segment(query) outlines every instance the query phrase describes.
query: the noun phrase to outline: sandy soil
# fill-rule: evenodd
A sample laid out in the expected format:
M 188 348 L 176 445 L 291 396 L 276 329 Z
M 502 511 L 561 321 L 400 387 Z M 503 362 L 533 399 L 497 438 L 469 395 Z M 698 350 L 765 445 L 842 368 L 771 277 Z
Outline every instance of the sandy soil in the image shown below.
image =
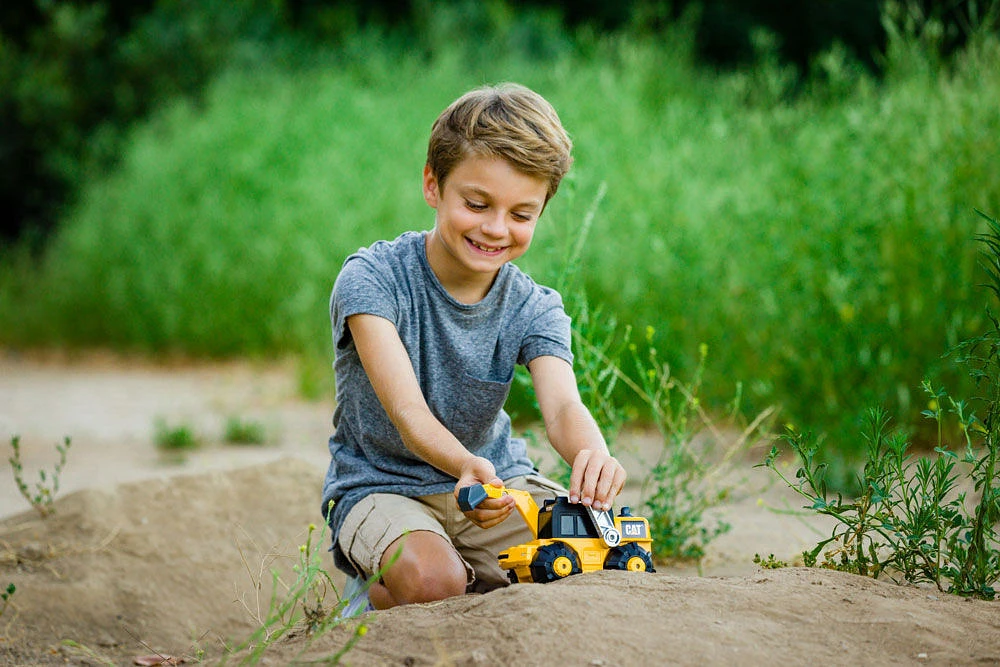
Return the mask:
M 215 663 L 252 634 L 267 611 L 274 570 L 280 595 L 289 583 L 310 523 L 319 523 L 318 504 L 332 407 L 329 400 L 306 402 L 297 397 L 295 367 L 283 364 L 159 364 L 104 356 L 29 358 L 0 353 L 0 438 L 20 433 L 28 482 L 56 461 L 55 445 L 68 435 L 74 438 L 54 515 L 42 520 L 18 494 L 5 455 L 0 466 L 0 588 L 12 582 L 18 588 L 0 619 L 0 664 L 139 664 L 156 655 Z M 752 562 L 755 553 L 791 560 L 829 530 L 820 521 L 797 512 L 798 501 L 765 471 L 751 468 L 761 452 L 752 450 L 719 470 L 719 482 L 733 487 L 729 500 L 714 515 L 733 527 L 713 542 L 699 567 L 659 563 L 656 573 L 601 572 L 546 585 L 523 584 L 482 596 L 469 596 L 371 614 L 363 620 L 367 631 L 343 660 L 352 665 L 462 665 L 845 664 L 1000 664 L 1000 608 L 997 603 L 965 600 L 927 588 L 907 587 L 824 570 L 795 567 L 766 571 Z M 298 627 L 263 653 L 263 665 L 329 659 L 356 634 L 359 622 L 353 620 L 317 638 Z M 166 457 L 152 444 L 155 420 L 188 424 L 204 439 L 201 448 L 181 459 Z M 231 415 L 265 424 L 269 438 L 265 446 L 235 446 L 222 443 L 224 423 Z M 656 443 L 648 434 L 629 434 L 623 458 L 637 480 L 643 451 Z M 630 486 L 622 501 L 636 504 L 639 488 Z

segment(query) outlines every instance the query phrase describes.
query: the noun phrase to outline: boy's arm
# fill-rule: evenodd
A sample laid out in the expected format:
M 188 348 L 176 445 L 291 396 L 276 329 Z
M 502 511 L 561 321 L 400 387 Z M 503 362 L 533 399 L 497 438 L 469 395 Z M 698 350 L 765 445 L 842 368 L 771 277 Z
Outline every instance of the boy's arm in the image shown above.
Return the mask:
M 375 315 L 359 314 L 348 317 L 346 323 L 349 328 L 362 364 L 380 402 L 409 450 L 434 467 L 458 479 L 456 489 L 479 483 L 502 485 L 491 462 L 468 451 L 432 413 L 422 393 L 409 356 L 393 323 Z M 505 496 L 498 499 L 489 499 L 467 515 L 478 525 L 487 528 L 504 520 L 514 508 L 513 497 Z
M 566 360 L 553 356 L 539 356 L 528 363 L 548 439 L 556 450 L 572 467 L 569 492 L 571 502 L 581 502 L 596 509 L 609 509 L 614 499 L 624 486 L 626 475 L 624 468 L 609 452 L 605 441 L 596 422 L 581 400 L 572 367 Z

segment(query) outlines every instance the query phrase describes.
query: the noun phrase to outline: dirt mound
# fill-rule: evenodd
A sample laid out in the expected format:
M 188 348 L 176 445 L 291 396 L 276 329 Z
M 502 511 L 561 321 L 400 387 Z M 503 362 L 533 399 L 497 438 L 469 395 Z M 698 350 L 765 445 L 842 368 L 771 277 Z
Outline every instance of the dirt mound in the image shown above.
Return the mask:
M 67 639 L 119 662 L 150 649 L 192 656 L 199 648 L 217 654 L 224 642 L 243 639 L 255 628 L 253 615 L 238 601 L 241 597 L 254 612 L 267 609 L 272 568 L 287 572 L 298 555 L 298 545 L 305 540 L 309 521 L 319 519 L 318 497 L 323 474 L 314 467 L 294 458 L 230 472 L 218 472 L 122 485 L 113 492 L 80 490 L 56 501 L 56 514 L 43 520 L 28 512 L 0 522 L 0 583 L 12 582 L 17 586 L 12 605 L 0 619 L 0 664 L 6 659 L 13 664 L 62 663 L 64 656 L 79 653 L 59 644 Z M 253 581 L 263 579 L 260 604 Z
M 376 612 L 364 621 L 369 629 L 347 656 L 351 665 L 400 665 L 555 664 L 576 665 L 825 663 L 836 664 L 963 664 L 1000 662 L 1000 607 L 995 603 L 965 600 L 929 589 L 906 587 L 819 569 L 756 570 L 742 578 L 608 572 L 580 575 L 552 585 L 523 584 L 488 594 Z M 14 603 L 0 619 L 0 664 L 132 664 L 136 656 L 152 653 L 216 661 L 257 627 L 253 613 L 266 610 L 271 568 L 288 573 L 305 538 L 308 518 L 315 514 L 321 473 L 303 461 L 288 459 L 249 468 L 122 485 L 112 492 L 77 491 L 57 501 L 57 513 L 45 521 L 27 513 L 0 521 L 0 581 L 17 585 Z M 273 645 L 265 655 L 269 665 L 327 658 L 343 647 L 357 629 L 355 620 L 314 639 L 299 631 Z
M 1000 621 L 995 604 L 935 594 L 827 570 L 788 567 L 740 578 L 691 577 L 606 571 L 573 577 L 550 585 L 519 585 L 478 597 L 453 598 L 433 605 L 403 607 L 371 615 L 367 632 L 347 656 L 351 665 L 632 665 L 909 664 L 925 661 L 951 665 L 1000 662 Z M 352 635 L 352 627 L 342 627 L 311 645 L 302 637 L 281 646 L 279 661 L 320 659 L 332 653 Z

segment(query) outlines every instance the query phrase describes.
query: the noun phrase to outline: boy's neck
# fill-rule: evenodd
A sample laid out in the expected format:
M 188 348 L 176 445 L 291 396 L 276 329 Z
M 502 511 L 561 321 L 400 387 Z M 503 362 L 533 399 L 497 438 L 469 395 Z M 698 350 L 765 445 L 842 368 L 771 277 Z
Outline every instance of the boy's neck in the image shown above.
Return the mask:
M 446 256 L 448 251 L 435 239 L 436 230 L 430 230 L 425 237 L 425 254 L 429 265 L 439 282 L 452 298 L 462 304 L 471 305 L 483 300 L 491 288 L 500 270 L 492 274 L 464 271 Z

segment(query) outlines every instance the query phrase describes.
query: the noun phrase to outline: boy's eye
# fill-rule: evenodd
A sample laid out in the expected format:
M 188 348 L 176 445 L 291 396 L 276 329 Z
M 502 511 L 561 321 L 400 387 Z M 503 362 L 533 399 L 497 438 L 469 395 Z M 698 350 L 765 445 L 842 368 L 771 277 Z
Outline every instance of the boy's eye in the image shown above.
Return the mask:
M 478 202 L 470 201 L 467 200 L 466 203 L 467 207 L 475 211 L 481 211 L 486 210 L 487 206 L 486 204 Z
M 512 217 L 517 221 L 522 222 L 529 222 L 532 218 L 530 215 L 522 213 L 512 213 Z

